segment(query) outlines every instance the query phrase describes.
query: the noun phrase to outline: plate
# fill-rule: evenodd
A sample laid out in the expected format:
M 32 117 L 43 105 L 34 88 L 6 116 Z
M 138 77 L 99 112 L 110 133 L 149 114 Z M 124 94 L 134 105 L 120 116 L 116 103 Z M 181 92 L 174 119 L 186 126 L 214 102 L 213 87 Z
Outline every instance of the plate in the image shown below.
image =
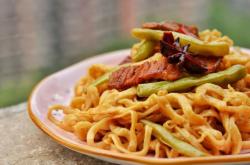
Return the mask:
M 49 76 L 41 81 L 33 90 L 30 96 L 28 104 L 28 112 L 33 122 L 43 131 L 60 144 L 74 151 L 100 159 L 114 163 L 121 164 L 152 164 L 156 165 L 185 164 L 196 164 L 225 163 L 235 163 L 250 162 L 250 153 L 235 155 L 218 156 L 204 157 L 182 158 L 168 158 L 170 159 L 163 158 L 145 157 L 114 152 L 93 147 L 88 145 L 84 142 L 79 140 L 73 133 L 67 132 L 53 124 L 47 117 L 48 107 L 54 104 L 60 104 L 67 105 L 73 95 L 73 88 L 75 84 L 81 77 L 85 75 L 88 68 L 93 64 L 100 63 L 104 64 L 115 65 L 122 61 L 124 57 L 128 55 L 130 50 L 126 49 L 127 50 L 122 50 L 104 54 L 87 59 L 81 62 L 69 67 Z M 250 50 L 246 51 L 250 52 Z

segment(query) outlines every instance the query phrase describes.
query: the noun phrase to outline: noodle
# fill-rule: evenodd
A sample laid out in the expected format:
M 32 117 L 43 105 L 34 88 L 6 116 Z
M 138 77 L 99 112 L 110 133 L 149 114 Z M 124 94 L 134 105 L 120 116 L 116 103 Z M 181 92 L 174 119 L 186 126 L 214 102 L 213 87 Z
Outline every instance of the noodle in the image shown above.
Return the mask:
M 61 128 L 74 133 L 78 138 L 84 141 L 89 145 L 108 150 L 141 156 L 150 155 L 157 157 L 171 158 L 175 157 L 184 156 L 168 145 L 157 139 L 152 136 L 152 128 L 141 123 L 140 120 L 147 119 L 160 124 L 172 132 L 174 136 L 190 144 L 196 148 L 206 153 L 213 155 L 234 154 L 238 154 L 244 149 L 250 149 L 250 100 L 249 96 L 250 88 L 250 55 L 243 52 L 238 48 L 231 50 L 230 54 L 224 56 L 221 68 L 227 68 L 236 64 L 241 64 L 246 66 L 248 70 L 247 76 L 236 83 L 223 87 L 209 83 L 198 86 L 195 90 L 183 93 L 168 93 L 165 91 L 160 91 L 143 100 L 137 98 L 136 91 L 134 87 L 121 91 L 113 89 L 108 91 L 106 84 L 96 87 L 89 85 L 93 81 L 111 69 L 103 65 L 94 65 L 90 67 L 88 74 L 79 81 L 75 87 L 75 96 L 73 97 L 69 106 L 55 105 L 50 107 L 48 113 L 48 118 L 54 123 Z M 210 31 L 207 30 L 200 33 L 201 39 L 207 42 L 217 41 L 226 42 L 231 46 L 233 44 L 232 40 L 227 37 L 221 37 L 221 33 L 216 30 Z M 63 111 L 64 115 L 63 121 L 57 120 L 52 113 L 59 110 Z

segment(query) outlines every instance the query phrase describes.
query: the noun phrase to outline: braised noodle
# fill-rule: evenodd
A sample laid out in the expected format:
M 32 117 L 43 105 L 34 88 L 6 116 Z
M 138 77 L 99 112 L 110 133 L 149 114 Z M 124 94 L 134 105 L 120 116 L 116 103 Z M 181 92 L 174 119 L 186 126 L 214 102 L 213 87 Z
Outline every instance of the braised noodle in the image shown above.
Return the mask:
M 71 101 L 70 105 L 54 105 L 49 108 L 48 117 L 52 122 L 67 131 L 74 133 L 80 140 L 85 141 L 88 145 L 97 147 L 102 149 L 141 156 L 151 155 L 155 157 L 172 158 L 183 156 L 180 152 L 163 143 L 152 135 L 152 128 L 142 123 L 141 120 L 146 119 L 158 123 L 162 123 L 163 127 L 171 131 L 174 136 L 190 144 L 201 151 L 210 155 L 240 154 L 244 149 L 250 149 L 250 59 L 250 55 L 240 50 L 240 48 L 232 48 L 229 54 L 223 57 L 221 68 L 227 68 L 236 64 L 241 64 L 246 66 L 247 70 L 247 76 L 236 83 L 225 86 L 221 86 L 209 83 L 203 84 L 188 92 L 182 93 L 178 92 L 169 93 L 163 90 L 151 95 L 145 99 L 139 99 L 136 94 L 136 87 L 132 87 L 122 91 L 114 89 L 109 90 L 106 83 L 96 87 L 89 85 L 99 77 L 108 71 L 113 67 L 97 64 L 91 66 L 88 71 L 88 74 L 81 79 L 75 86 L 74 91 L 75 94 Z M 206 30 L 200 33 L 200 39 L 206 42 L 218 41 L 228 43 L 231 47 L 234 43 L 228 37 L 222 36 L 220 32 L 216 30 Z M 60 110 L 64 112 L 64 117 L 61 121 L 54 117 L 53 113 Z

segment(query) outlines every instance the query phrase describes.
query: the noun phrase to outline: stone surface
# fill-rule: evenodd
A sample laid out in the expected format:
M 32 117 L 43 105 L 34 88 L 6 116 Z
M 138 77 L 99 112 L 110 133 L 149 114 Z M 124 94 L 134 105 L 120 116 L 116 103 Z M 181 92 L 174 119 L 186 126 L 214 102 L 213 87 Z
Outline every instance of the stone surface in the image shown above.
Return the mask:
M 8 108 L 0 109 L 0 138 L 1 136 L 0 145 L 0 164 L 3 165 L 15 165 L 52 165 L 64 165 L 62 164 L 69 165 L 81 164 L 84 165 L 111 165 L 111 163 L 106 162 L 92 158 L 76 152 L 70 150 L 60 145 L 55 142 L 49 137 L 34 125 L 28 115 L 26 109 L 26 104 L 24 103 L 17 106 L 10 107 Z

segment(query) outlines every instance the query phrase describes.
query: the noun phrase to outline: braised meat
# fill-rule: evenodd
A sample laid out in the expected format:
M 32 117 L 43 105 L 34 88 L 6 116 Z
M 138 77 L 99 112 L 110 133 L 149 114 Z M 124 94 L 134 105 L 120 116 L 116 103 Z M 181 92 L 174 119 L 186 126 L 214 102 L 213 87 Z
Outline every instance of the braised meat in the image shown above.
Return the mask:
M 198 36 L 198 28 L 194 26 L 190 26 L 182 24 L 175 22 L 170 22 L 166 21 L 166 22 L 161 23 L 151 22 L 145 23 L 141 26 L 144 28 L 157 30 L 170 31 L 174 31 L 188 35 L 192 36 L 197 38 Z
M 126 67 L 123 67 L 116 71 L 112 73 L 109 79 L 109 83 L 108 84 L 109 88 L 114 89 L 112 88 L 119 89 L 124 89 L 129 88 L 129 87 L 138 85 L 138 84 L 152 80 L 176 80 L 182 77 L 182 73 L 180 69 L 175 65 L 171 64 L 169 64 L 167 58 L 163 57 L 162 60 L 154 61 L 148 61 L 138 65 L 134 65 Z

